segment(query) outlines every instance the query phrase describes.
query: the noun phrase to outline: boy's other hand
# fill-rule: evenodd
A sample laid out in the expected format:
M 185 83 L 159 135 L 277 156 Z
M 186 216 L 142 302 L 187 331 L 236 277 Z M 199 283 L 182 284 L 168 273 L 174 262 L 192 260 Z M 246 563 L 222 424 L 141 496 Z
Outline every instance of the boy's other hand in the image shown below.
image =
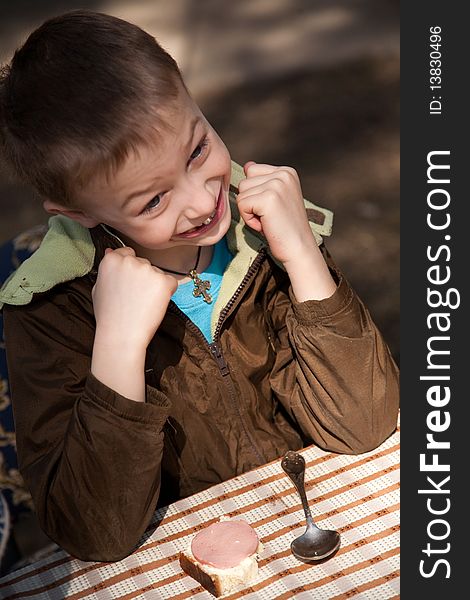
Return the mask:
M 176 279 L 155 267 L 146 259 L 137 257 L 134 250 L 128 246 L 114 250 L 107 249 L 99 267 L 97 280 L 92 292 L 93 303 L 96 322 L 96 336 L 110 345 L 119 344 L 137 350 L 145 350 L 163 319 L 171 297 L 178 287 Z
M 295 169 L 285 166 L 280 167 L 248 161 L 244 166 L 246 178 L 240 182 L 237 200 L 239 211 L 246 225 L 263 234 L 266 238 L 273 256 L 284 264 L 294 261 L 305 251 L 311 252 L 316 243 L 308 222 L 299 178 Z

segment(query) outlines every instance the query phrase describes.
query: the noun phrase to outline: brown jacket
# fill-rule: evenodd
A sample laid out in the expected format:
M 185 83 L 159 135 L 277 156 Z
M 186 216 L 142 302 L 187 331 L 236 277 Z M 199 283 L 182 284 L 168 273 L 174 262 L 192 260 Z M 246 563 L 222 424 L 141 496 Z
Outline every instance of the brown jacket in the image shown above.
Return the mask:
M 147 402 L 135 403 L 105 386 L 90 373 L 95 324 L 91 294 L 105 246 L 118 247 L 116 240 L 99 228 L 77 232 L 75 223 L 55 217 L 62 236 L 74 238 L 75 250 L 56 252 L 56 265 L 44 262 L 40 250 L 30 273 L 38 279 L 38 269 L 44 269 L 43 280 L 54 274 L 58 283 L 45 290 L 19 272 L 3 291 L 5 334 L 20 470 L 32 494 L 38 516 L 46 533 L 71 554 L 83 560 L 113 561 L 123 558 L 136 547 L 156 508 L 280 457 L 285 451 L 313 443 L 339 453 L 362 453 L 379 445 L 396 428 L 398 405 L 398 370 L 370 315 L 322 247 L 339 286 L 331 299 L 298 303 L 293 296 L 286 273 L 270 256 L 264 243 L 245 229 L 235 218 L 228 240 L 235 256 L 229 268 L 231 281 L 215 308 L 213 344 L 209 344 L 199 330 L 173 303 L 148 348 L 146 363 Z M 26 302 L 17 300 L 27 289 L 30 299 Z M 75 267 L 65 265 L 75 251 Z M 311 209 L 314 218 L 327 214 Z M 46 238 L 43 246 L 54 244 Z M 90 269 L 89 252 L 94 259 Z

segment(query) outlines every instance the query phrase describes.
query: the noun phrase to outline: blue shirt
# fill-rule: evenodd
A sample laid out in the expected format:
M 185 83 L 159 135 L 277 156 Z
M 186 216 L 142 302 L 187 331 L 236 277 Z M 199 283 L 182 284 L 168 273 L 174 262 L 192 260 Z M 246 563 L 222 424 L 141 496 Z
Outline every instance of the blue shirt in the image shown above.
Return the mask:
M 194 285 L 193 281 L 180 284 L 171 298 L 175 303 L 191 320 L 201 331 L 210 344 L 213 341 L 210 326 L 212 313 L 221 285 L 223 275 L 232 258 L 227 246 L 225 236 L 214 247 L 211 263 L 203 273 L 198 272 L 202 280 L 209 280 L 211 284 L 209 292 L 212 297 L 212 303 L 209 304 L 203 300 L 202 296 L 198 297 L 193 296 Z

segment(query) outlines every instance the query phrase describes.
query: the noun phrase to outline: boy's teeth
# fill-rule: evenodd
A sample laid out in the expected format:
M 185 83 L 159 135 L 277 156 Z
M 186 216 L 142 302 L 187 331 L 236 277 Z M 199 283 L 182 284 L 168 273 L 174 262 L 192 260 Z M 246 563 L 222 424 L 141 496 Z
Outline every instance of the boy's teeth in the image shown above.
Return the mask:
M 214 211 L 202 224 L 202 225 L 206 225 L 210 224 L 215 215 L 216 211 Z

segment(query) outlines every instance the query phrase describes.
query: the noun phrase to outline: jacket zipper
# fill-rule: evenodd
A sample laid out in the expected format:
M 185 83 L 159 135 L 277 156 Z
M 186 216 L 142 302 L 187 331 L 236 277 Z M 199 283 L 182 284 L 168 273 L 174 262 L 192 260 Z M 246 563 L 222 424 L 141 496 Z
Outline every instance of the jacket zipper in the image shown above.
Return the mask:
M 220 346 L 215 342 L 209 345 L 211 352 L 215 359 L 223 376 L 229 392 L 230 400 L 236 411 L 244 432 L 254 452 L 261 464 L 265 464 L 267 461 L 259 449 L 245 422 L 238 403 L 236 399 L 236 391 L 232 380 L 230 376 L 230 372 L 227 364 L 223 356 Z
M 220 314 L 214 335 L 214 342 L 208 343 L 205 337 L 196 325 L 179 308 L 174 302 L 170 302 L 169 307 L 172 311 L 184 319 L 190 329 L 198 335 L 203 338 L 219 368 L 228 389 L 230 399 L 237 413 L 244 432 L 251 445 L 252 449 L 260 462 L 262 464 L 266 463 L 266 459 L 259 449 L 253 437 L 249 431 L 243 418 L 239 405 L 236 400 L 236 394 L 234 385 L 230 375 L 230 371 L 222 352 L 218 339 L 222 325 L 227 315 L 240 295 L 246 285 L 256 272 L 266 257 L 266 248 L 262 247 L 257 256 L 249 268 L 238 288 Z
M 218 338 L 219 333 L 224 320 L 243 290 L 244 287 L 256 272 L 266 257 L 267 247 L 262 247 L 252 264 L 250 266 L 241 283 L 229 301 L 220 313 L 218 322 L 214 334 L 214 341 Z

